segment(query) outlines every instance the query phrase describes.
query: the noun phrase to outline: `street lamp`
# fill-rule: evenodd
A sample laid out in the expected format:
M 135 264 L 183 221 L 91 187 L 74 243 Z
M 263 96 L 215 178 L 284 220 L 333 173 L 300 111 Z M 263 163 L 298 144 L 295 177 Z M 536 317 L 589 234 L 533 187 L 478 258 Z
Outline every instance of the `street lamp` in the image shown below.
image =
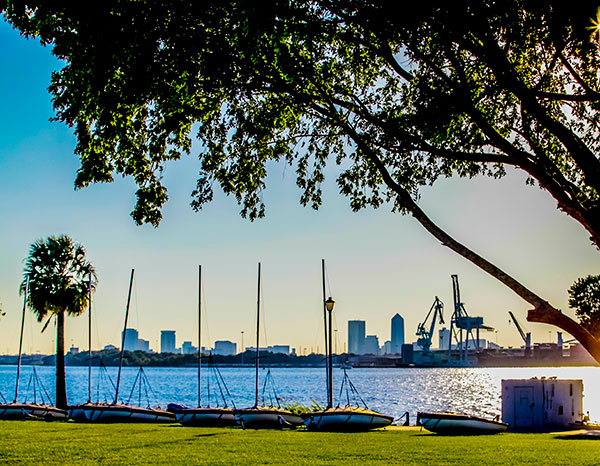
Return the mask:
M 333 311 L 335 305 L 335 301 L 330 297 L 325 301 L 326 308 L 329 312 Z
M 244 331 L 241 331 L 241 354 L 242 352 L 241 360 L 242 366 L 244 363 Z
M 329 339 L 329 347 L 328 351 L 329 355 L 328 366 L 329 369 L 328 374 L 328 386 L 329 390 L 328 397 L 328 408 L 333 408 L 333 404 L 332 375 L 332 312 L 335 306 L 335 302 L 330 296 L 325 302 L 325 307 L 329 314 L 329 323 L 328 327 Z

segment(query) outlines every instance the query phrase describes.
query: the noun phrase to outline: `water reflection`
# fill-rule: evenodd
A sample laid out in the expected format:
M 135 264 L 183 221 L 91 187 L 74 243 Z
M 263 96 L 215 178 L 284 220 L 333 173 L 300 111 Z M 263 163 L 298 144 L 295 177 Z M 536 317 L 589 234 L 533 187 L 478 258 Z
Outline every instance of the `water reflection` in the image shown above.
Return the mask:
M 600 367 L 565 367 L 558 368 L 452 368 L 353 369 L 347 372 L 361 396 L 370 408 L 398 418 L 406 411 L 410 412 L 412 424 L 417 411 L 448 411 L 493 417 L 501 412 L 501 379 L 543 377 L 584 379 L 584 411 L 589 411 L 592 420 L 600 421 L 600 398 L 591 395 L 600 391 Z M 163 407 L 172 402 L 193 406 L 198 403 L 196 368 L 143 368 L 151 386 L 148 395 L 150 405 Z M 270 368 L 283 405 L 287 402 L 299 403 L 310 406 L 314 401 L 322 406 L 326 404 L 325 377 L 324 370 L 319 368 Z M 247 407 L 254 404 L 254 368 L 224 368 L 220 370 L 237 407 Z M 73 404 L 88 401 L 87 367 L 67 367 L 68 400 Z M 123 367 L 119 400 L 127 401 L 131 394 L 131 403 L 146 405 L 146 393 L 131 391 L 138 369 L 133 367 Z M 115 392 L 106 380 L 99 384 L 98 368 L 93 368 L 92 379 L 92 400 L 111 401 Z M 0 391 L 9 402 L 14 396 L 15 366 L 0 366 Z M 50 396 L 54 399 L 54 367 L 37 367 L 38 374 Z M 33 368 L 25 366 L 22 370 L 19 401 L 33 401 L 32 388 L 27 393 L 27 385 Z M 334 368 L 334 399 L 345 405 L 345 394 L 339 392 L 344 371 Z M 117 369 L 109 366 L 108 372 L 115 382 Z M 203 398 L 206 402 L 207 391 L 206 378 L 203 376 Z M 261 369 L 261 386 L 267 370 Z M 212 394 L 218 393 L 213 381 L 211 383 Z

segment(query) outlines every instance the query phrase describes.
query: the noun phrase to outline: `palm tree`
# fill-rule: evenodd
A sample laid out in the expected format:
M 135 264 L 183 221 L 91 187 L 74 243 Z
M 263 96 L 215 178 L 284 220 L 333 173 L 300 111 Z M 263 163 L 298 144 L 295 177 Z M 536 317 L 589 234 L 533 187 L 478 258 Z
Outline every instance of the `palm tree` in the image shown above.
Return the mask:
M 29 254 L 26 260 L 24 271 L 24 280 L 21 286 L 21 294 L 25 293 L 25 283 L 29 276 L 29 292 L 27 303 L 30 309 L 36 314 L 38 321 L 42 321 L 45 317 L 49 316 L 48 323 L 54 315 L 57 321 L 56 348 L 56 407 L 66 410 L 67 404 L 64 357 L 65 353 L 64 338 L 65 313 L 74 316 L 82 314 L 88 305 L 89 286 L 95 289 L 96 279 L 94 267 L 86 259 L 85 249 L 66 235 L 49 237 L 35 242 L 31 245 Z

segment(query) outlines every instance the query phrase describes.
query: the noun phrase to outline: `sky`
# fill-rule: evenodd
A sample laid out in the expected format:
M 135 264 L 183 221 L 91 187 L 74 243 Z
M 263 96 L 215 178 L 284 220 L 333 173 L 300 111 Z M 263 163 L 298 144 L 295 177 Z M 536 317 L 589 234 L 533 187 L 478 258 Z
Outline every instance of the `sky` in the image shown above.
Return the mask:
M 390 320 L 397 312 L 404 317 L 406 341 L 414 341 L 417 326 L 425 317 L 436 296 L 444 303 L 447 322 L 452 312 L 452 274 L 458 274 L 462 303 L 470 315 L 482 317 L 495 330 L 481 336 L 504 346 L 519 346 L 523 343 L 507 312 L 511 310 L 535 342 L 555 341 L 557 328 L 525 322 L 530 306 L 503 285 L 436 241 L 412 218 L 392 213 L 389 206 L 353 213 L 336 186 L 337 167 L 333 164 L 326 170 L 323 207 L 317 211 L 300 206 L 293 167 L 271 165 L 264 197 L 268 216 L 254 222 L 242 218 L 235 200 L 217 192 L 214 201 L 197 214 L 189 206 L 199 167 L 197 145 L 191 155 L 167 165 L 163 179 L 170 195 L 159 227 L 137 226 L 129 215 L 134 206 L 136 186 L 129 178 L 74 191 L 74 181 L 79 165 L 72 128 L 49 120 L 54 116 L 48 88 L 51 72 L 61 67 L 48 48 L 22 37 L 2 20 L 0 26 L 0 303 L 7 315 L 0 318 L 0 355 L 18 352 L 22 299 L 17 290 L 23 277 L 23 264 L 32 242 L 50 235 L 66 234 L 85 246 L 89 260 L 95 265 L 99 281 L 93 300 L 93 349 L 99 349 L 110 343 L 120 347 L 130 272 L 136 269 L 128 327 L 137 328 L 152 349 L 159 350 L 160 329 L 176 330 L 178 347 L 184 340 L 197 344 L 198 265 L 203 265 L 203 301 L 202 346 L 212 346 L 215 340 L 230 340 L 248 347 L 255 345 L 257 264 L 262 263 L 261 345 L 288 344 L 300 353 L 323 350 L 321 259 L 326 261 L 328 294 L 335 300 L 336 350 L 341 351 L 347 341 L 347 320 L 365 319 L 368 335 L 377 335 L 381 344 L 390 338 Z M 577 278 L 600 273 L 600 257 L 582 227 L 556 209 L 555 203 L 545 191 L 526 185 L 524 174 L 510 169 L 505 179 L 441 180 L 423 191 L 419 203 L 435 222 L 567 314 L 568 288 Z M 55 336 L 51 326 L 41 335 L 42 325 L 27 311 L 23 347 L 25 353 L 53 353 Z M 87 349 L 87 315 L 66 319 L 66 345 Z

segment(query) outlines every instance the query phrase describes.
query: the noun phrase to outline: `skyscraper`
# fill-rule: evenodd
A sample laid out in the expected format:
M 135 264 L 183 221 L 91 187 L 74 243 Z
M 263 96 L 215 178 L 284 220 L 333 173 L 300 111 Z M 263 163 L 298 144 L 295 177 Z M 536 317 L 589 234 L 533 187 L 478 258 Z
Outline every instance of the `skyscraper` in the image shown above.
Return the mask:
M 138 348 L 138 341 L 139 335 L 137 330 L 132 328 L 128 328 L 124 330 L 124 350 L 131 351 L 136 351 Z M 123 332 L 122 335 L 123 337 Z
M 391 352 L 399 354 L 401 351 L 402 346 L 405 342 L 404 325 L 404 319 L 397 313 L 391 320 Z
M 348 353 L 355 354 L 361 354 L 366 332 L 365 327 L 365 321 L 359 320 L 354 320 L 352 321 L 348 321 Z
M 176 353 L 176 338 L 174 330 L 161 330 L 161 353 Z

